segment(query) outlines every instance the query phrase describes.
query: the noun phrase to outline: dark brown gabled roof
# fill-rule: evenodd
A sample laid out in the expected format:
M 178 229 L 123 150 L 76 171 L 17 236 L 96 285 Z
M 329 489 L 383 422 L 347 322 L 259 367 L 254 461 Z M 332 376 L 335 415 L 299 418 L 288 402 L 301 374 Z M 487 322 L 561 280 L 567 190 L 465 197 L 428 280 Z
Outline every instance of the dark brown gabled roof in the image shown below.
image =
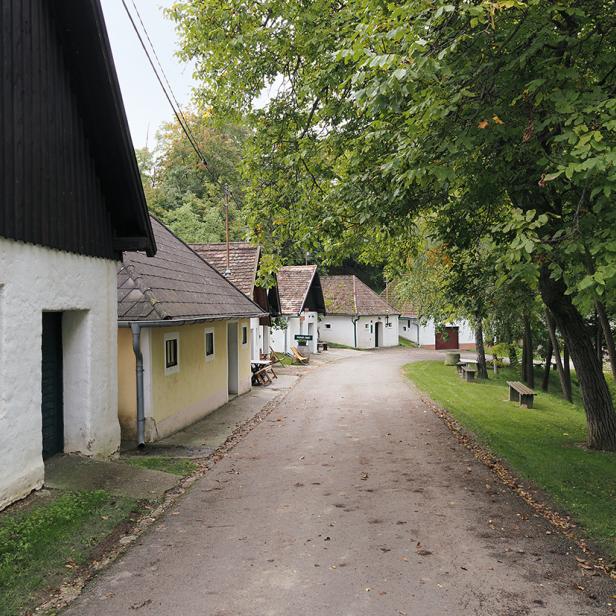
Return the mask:
M 223 275 L 247 296 L 253 297 L 260 255 L 260 247 L 246 242 L 231 242 L 229 246 L 229 274 L 226 276 L 227 264 L 227 252 L 225 243 L 191 244 L 192 249 Z
M 394 315 L 400 313 L 386 302 L 369 287 L 354 275 L 336 275 L 334 276 L 323 276 L 321 280 L 327 313 L 331 314 L 361 316 Z
M 155 257 L 148 257 L 140 252 L 124 252 L 123 264 L 118 271 L 118 317 L 120 322 L 179 320 L 206 320 L 257 317 L 267 314 L 185 244 L 160 222 L 152 217 L 152 225 L 158 250 Z
M 400 313 L 401 316 L 409 318 L 417 318 L 417 311 L 410 301 L 402 299 L 400 299 L 400 295 L 398 289 L 398 281 L 387 282 L 385 289 L 381 292 L 380 296 Z
M 0 142 L 0 185 L 2 192 L 0 211 L 0 236 L 89 256 L 118 260 L 123 250 L 143 250 L 152 256 L 156 250 L 140 175 L 126 117 L 105 24 L 100 0 L 1 0 L 0 5 L 0 38 L 2 49 L 0 68 L 0 116 L 2 123 L 2 138 Z
M 325 309 L 322 291 L 316 265 L 306 265 L 304 266 L 286 266 L 281 268 L 277 275 L 278 288 L 280 300 L 281 314 L 286 315 L 298 315 L 308 307 L 313 310 L 324 313 Z

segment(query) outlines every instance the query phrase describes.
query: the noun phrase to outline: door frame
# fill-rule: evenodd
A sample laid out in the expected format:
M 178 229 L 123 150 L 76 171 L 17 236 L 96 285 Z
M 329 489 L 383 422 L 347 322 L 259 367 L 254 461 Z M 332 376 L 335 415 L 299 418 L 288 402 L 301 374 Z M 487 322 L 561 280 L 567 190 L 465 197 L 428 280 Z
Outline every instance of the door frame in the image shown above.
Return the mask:
M 228 387 L 228 394 L 232 396 L 239 394 L 239 321 L 227 322 L 227 359 L 228 373 L 227 377 Z

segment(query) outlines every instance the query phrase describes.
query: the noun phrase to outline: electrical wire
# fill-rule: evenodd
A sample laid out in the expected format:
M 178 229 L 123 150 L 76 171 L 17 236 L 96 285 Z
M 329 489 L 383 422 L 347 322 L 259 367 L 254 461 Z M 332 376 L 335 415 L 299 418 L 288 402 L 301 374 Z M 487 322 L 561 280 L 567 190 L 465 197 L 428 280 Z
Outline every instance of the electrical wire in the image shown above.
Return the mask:
M 200 162 L 203 166 L 214 182 L 220 185 L 220 178 L 217 178 L 211 169 L 182 111 L 180 105 L 163 68 L 150 36 L 138 10 L 134 0 L 131 1 L 152 51 L 163 77 L 161 77 L 151 54 L 131 13 L 125 0 L 121 0 L 126 13 L 159 84 L 181 128 L 196 154 Z M 221 186 L 223 193 L 231 197 L 239 209 L 241 205 L 227 185 Z

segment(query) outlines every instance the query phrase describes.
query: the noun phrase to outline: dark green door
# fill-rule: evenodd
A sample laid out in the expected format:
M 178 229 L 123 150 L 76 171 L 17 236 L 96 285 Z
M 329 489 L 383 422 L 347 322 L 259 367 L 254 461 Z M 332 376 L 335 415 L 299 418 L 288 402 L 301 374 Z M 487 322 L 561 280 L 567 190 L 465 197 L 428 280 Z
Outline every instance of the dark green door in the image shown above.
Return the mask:
M 63 383 L 62 350 L 62 313 L 44 312 L 42 316 L 42 437 L 43 460 L 56 454 L 63 451 Z

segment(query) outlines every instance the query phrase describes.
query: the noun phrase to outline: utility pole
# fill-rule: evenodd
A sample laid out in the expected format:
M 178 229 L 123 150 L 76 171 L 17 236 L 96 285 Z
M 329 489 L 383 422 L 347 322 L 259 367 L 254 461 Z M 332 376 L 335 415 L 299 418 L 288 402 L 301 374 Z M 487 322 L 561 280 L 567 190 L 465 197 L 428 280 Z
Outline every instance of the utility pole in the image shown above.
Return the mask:
M 228 186 L 226 183 L 224 186 L 224 196 L 225 218 L 226 245 L 226 266 L 225 277 L 228 277 L 230 274 L 230 249 L 229 226 L 229 195 Z

